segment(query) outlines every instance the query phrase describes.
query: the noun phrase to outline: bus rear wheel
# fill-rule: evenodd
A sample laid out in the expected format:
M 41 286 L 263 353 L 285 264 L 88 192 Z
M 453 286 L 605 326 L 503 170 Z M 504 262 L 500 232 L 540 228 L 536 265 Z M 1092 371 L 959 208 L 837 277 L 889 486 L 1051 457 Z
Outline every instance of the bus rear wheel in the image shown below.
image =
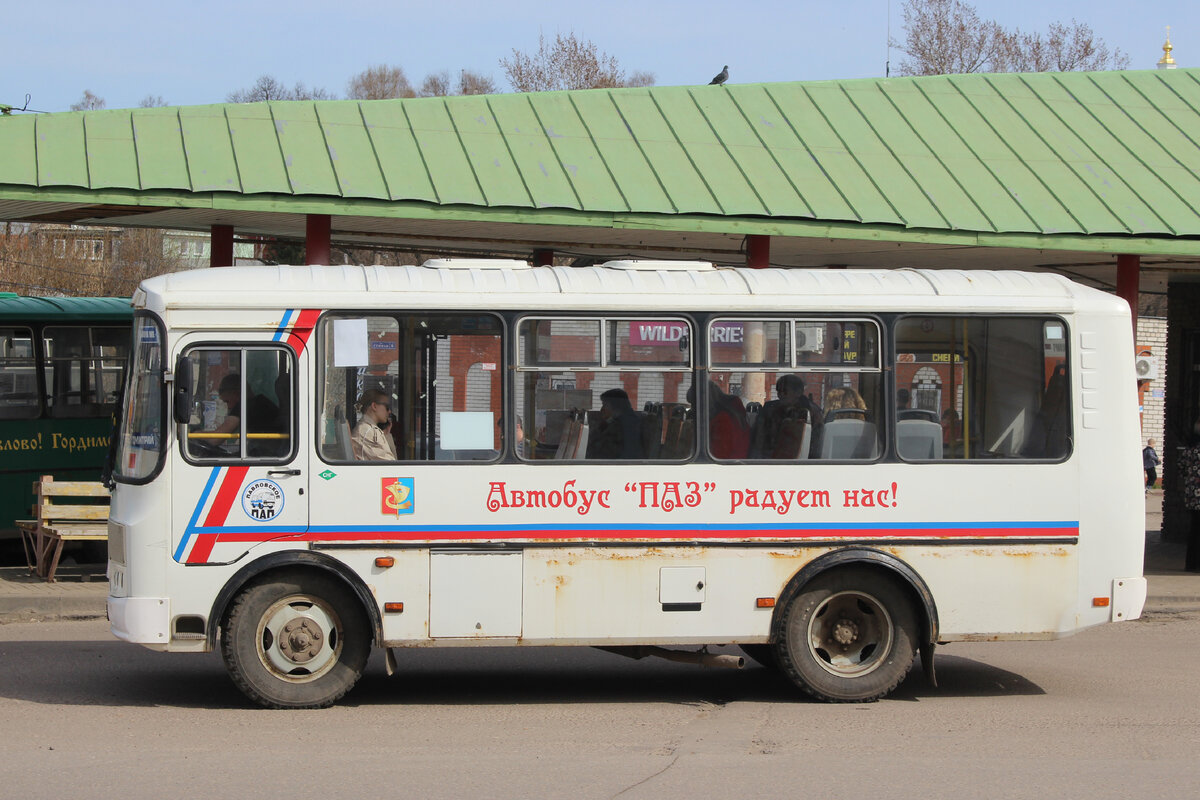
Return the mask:
M 871 702 L 888 694 L 900 684 L 911 669 L 916 650 L 917 619 L 910 598 L 896 580 L 873 570 L 848 568 L 825 573 L 806 584 L 785 610 L 776 651 L 780 668 L 801 690 L 825 702 Z
M 320 708 L 332 705 L 354 686 L 365 668 L 371 645 L 369 622 L 352 590 L 334 577 L 315 573 L 289 573 L 247 587 L 234 601 L 223 623 L 222 656 L 235 685 L 254 701 L 269 708 Z

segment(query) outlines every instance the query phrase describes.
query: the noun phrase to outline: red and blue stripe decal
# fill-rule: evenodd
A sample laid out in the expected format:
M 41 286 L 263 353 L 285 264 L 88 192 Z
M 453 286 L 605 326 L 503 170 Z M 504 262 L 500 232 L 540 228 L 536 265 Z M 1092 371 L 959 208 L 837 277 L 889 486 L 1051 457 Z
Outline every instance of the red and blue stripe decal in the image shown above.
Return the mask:
M 303 352 L 312 333 L 320 313 L 320 309 L 287 309 L 273 337 L 273 341 L 284 341 L 292 347 L 298 355 Z

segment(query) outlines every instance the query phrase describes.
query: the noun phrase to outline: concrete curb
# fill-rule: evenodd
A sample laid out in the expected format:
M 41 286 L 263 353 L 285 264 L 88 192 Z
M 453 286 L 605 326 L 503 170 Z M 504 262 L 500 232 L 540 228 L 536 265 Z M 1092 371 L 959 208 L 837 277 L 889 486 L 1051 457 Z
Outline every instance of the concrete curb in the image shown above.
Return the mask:
M 102 597 L 72 595 L 60 596 L 44 595 L 0 596 L 0 624 L 19 622 L 104 618 L 106 614 L 106 599 Z

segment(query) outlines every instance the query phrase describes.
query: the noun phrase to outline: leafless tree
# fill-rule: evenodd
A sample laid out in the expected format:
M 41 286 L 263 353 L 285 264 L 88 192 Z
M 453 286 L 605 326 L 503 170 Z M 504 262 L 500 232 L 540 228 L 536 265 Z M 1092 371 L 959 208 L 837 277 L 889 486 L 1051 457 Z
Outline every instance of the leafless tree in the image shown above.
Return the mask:
M 336 99 L 332 95 L 322 88 L 314 87 L 310 88 L 305 86 L 302 82 L 297 82 L 293 87 L 289 88 L 270 75 L 263 75 L 249 88 L 235 91 L 227 95 L 227 103 L 242 103 L 272 101 L 301 100 L 321 100 Z
M 539 46 L 535 53 L 529 54 L 513 49 L 511 58 L 501 59 L 500 64 L 514 91 L 523 92 L 618 87 L 631 85 L 615 57 L 600 51 L 594 43 L 579 38 L 572 32 L 565 36 L 558 33 L 553 44 L 548 43 L 543 35 L 539 35 Z M 649 72 L 634 73 L 639 86 L 653 85 L 654 78 Z
M 490 76 L 486 76 L 469 70 L 461 70 L 457 81 L 452 80 L 448 71 L 443 71 L 429 74 L 422 84 L 419 95 L 423 97 L 462 95 L 494 94 L 498 91 L 494 81 Z
M 423 97 L 443 97 L 453 94 L 450 84 L 450 79 L 448 71 L 442 71 L 427 75 L 420 88 L 419 95 Z
M 144 108 L 164 107 L 168 105 L 168 103 L 162 96 L 156 95 L 146 95 L 139 103 L 139 107 Z
M 104 109 L 106 105 L 105 99 L 94 94 L 89 90 L 85 90 L 80 100 L 70 106 L 72 111 L 86 111 Z
M 486 75 L 469 70 L 461 70 L 459 78 L 458 94 L 465 95 L 494 94 L 499 91 L 491 75 Z
M 993 63 L 994 71 L 1025 72 L 1068 71 L 1094 71 L 1129 68 L 1129 57 L 1118 49 L 1110 51 L 1107 45 L 1096 37 L 1089 25 L 1072 20 L 1070 26 L 1055 22 L 1050 25 L 1047 33 L 1024 33 L 1016 29 L 1002 38 Z
M 414 97 L 415 93 L 402 68 L 398 66 L 370 65 L 367 69 L 351 78 L 347 87 L 347 98 L 352 99 L 370 100 Z
M 899 72 L 904 75 L 927 75 L 984 72 L 1096 70 L 1126 68 L 1129 58 L 1118 49 L 1110 50 L 1087 25 L 1072 20 L 1070 26 L 1054 22 L 1046 34 L 1024 33 L 1018 29 L 1008 30 L 993 20 L 981 19 L 975 7 L 959 0 L 907 0 L 904 6 L 904 42 L 890 42 L 909 57 L 900 63 Z
M 163 232 L 155 229 L 78 228 L 73 226 L 34 224 L 21 234 L 0 238 L 0 289 L 25 295 L 130 296 L 140 281 L 148 277 L 185 268 L 185 263 L 173 248 L 164 247 Z

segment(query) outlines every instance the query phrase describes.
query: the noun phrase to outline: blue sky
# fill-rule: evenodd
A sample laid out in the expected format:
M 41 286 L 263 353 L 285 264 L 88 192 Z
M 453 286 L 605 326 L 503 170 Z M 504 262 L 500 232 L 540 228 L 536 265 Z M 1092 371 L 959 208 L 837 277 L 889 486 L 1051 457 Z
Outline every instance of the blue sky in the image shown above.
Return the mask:
M 607 0 L 603 2 L 457 1 L 434 3 L 293 0 L 287 3 L 211 0 L 203 4 L 137 0 L 114 3 L 43 0 L 9 5 L 4 14 L 6 37 L 0 48 L 0 102 L 33 108 L 45 111 L 67 110 L 88 88 L 114 108 L 135 106 L 147 95 L 159 95 L 173 105 L 223 102 L 230 92 L 250 86 L 259 75 L 270 74 L 289 86 L 299 81 L 343 96 L 349 78 L 372 64 L 400 65 L 416 86 L 428 73 L 465 68 L 492 75 L 503 90 L 509 90 L 498 62 L 514 50 L 535 51 L 539 34 L 576 33 L 617 58 L 623 69 L 653 72 L 658 85 L 704 84 L 727 63 L 732 83 L 882 77 L 888 57 L 889 4 L 891 36 L 902 39 L 902 0 L 857 0 L 853 2 L 673 2 Z M 976 4 L 980 16 L 1029 31 L 1044 31 L 1051 22 L 1086 21 L 1107 44 L 1130 55 L 1132 69 L 1154 68 L 1169 24 L 1179 66 L 1200 66 L 1200 4 L 1194 0 L 1095 3 L 1082 0 L 985 0 Z M 893 71 L 904 56 L 892 50 Z

